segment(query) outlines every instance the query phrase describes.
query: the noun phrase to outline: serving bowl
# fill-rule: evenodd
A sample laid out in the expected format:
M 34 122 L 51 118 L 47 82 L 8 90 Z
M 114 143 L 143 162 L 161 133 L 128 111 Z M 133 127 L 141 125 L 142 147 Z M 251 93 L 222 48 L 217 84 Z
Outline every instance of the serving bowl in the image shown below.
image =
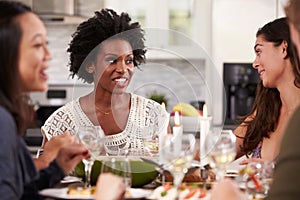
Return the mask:
M 135 160 L 130 160 L 131 173 L 132 181 L 132 187 L 141 187 L 145 185 L 150 183 L 157 177 L 158 173 L 155 169 L 156 165 L 149 163 L 143 161 L 138 159 L 133 159 Z M 98 160 L 96 160 L 92 168 L 91 177 L 91 184 L 95 186 L 99 175 L 101 172 L 101 168 L 102 162 Z M 76 166 L 75 171 L 75 175 L 84 179 L 85 177 L 84 168 L 84 164 L 81 162 Z

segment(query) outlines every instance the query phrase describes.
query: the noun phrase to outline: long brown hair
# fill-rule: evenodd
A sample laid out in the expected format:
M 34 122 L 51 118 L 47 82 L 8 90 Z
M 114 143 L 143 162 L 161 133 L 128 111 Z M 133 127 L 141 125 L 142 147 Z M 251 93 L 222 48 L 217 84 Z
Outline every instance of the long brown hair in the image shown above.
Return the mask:
M 246 133 L 241 147 L 242 153 L 247 154 L 251 153 L 257 146 L 261 142 L 263 138 L 269 138 L 269 133 L 274 132 L 278 124 L 279 117 L 282 104 L 279 91 L 275 88 L 267 88 L 263 86 L 262 81 L 260 81 L 257 86 L 255 101 L 250 114 L 246 116 L 243 120 L 243 126 L 247 126 Z M 276 46 L 281 45 L 283 41 L 286 41 L 288 45 L 287 50 L 287 55 L 286 59 L 290 59 L 295 77 L 294 83 L 296 87 L 300 88 L 299 58 L 295 47 L 292 43 L 290 37 L 290 33 L 288 23 L 286 18 L 281 18 L 270 22 L 258 30 L 256 37 L 260 36 L 262 35 L 267 41 L 271 42 Z
M 31 12 L 31 9 L 25 5 L 17 2 L 0 1 L 0 66 L 0 106 L 4 107 L 7 111 L 11 113 L 16 123 L 19 134 L 24 134 L 25 129 L 28 121 L 26 116 L 28 112 L 29 107 L 27 103 L 28 101 L 28 97 L 20 92 L 20 80 L 18 67 L 19 55 L 19 48 L 21 40 L 22 34 L 22 30 L 18 22 L 17 17 L 27 12 Z

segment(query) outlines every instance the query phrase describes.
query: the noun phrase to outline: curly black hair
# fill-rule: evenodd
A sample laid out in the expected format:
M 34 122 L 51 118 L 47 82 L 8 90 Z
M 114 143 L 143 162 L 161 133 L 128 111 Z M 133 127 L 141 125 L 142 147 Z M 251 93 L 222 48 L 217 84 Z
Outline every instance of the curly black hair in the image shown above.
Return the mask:
M 127 13 L 121 13 L 119 16 L 113 9 L 102 9 L 100 12 L 96 11 L 94 16 L 90 18 L 86 21 L 81 23 L 77 28 L 75 32 L 72 36 L 72 41 L 71 41 L 67 50 L 70 54 L 69 72 L 71 72 L 70 76 L 73 78 L 77 74 L 78 78 L 83 80 L 84 82 L 93 83 L 93 76 L 86 71 L 85 66 L 96 58 L 99 48 L 99 44 L 108 39 L 123 39 L 129 42 L 133 50 L 134 60 L 134 66 L 138 67 L 141 63 L 145 63 L 145 55 L 146 51 L 144 41 L 144 31 L 138 22 L 130 23 L 131 19 Z

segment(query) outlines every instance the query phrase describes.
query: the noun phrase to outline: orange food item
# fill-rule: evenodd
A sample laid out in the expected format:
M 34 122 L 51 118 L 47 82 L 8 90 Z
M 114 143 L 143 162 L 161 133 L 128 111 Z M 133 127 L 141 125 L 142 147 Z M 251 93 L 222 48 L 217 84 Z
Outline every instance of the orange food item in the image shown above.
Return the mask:
M 254 184 L 257 190 L 260 191 L 262 188 L 261 184 L 259 182 L 255 176 L 255 174 L 251 174 L 250 177 Z
M 201 192 L 198 198 L 204 198 L 206 196 L 206 192 L 208 191 L 204 190 L 201 190 Z
M 188 199 L 194 196 L 198 189 L 196 188 L 192 189 L 191 189 L 188 194 L 184 197 L 184 199 Z

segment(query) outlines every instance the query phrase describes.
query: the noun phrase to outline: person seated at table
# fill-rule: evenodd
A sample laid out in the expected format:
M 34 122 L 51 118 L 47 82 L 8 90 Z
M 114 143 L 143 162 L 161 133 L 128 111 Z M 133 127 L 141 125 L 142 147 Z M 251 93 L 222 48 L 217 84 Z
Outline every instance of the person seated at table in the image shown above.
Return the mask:
M 28 104 L 29 100 L 27 93 L 34 91 L 45 91 L 48 86 L 47 81 L 48 77 L 45 71 L 48 67 L 48 62 L 51 58 L 51 54 L 48 50 L 46 35 L 46 28 L 38 16 L 33 13 L 29 7 L 19 2 L 7 1 L 0 1 L 0 109 L 0 131 L 1 135 L 0 146 L 0 195 L 1 199 L 41 199 L 37 191 L 40 189 L 51 187 L 59 181 L 67 174 L 72 171 L 79 161 L 88 156 L 88 150 L 79 144 L 74 144 L 75 139 L 66 133 L 59 138 L 48 143 L 45 147 L 44 155 L 39 158 L 34 162 L 23 138 L 26 128 L 29 123 L 28 114 L 29 108 Z
M 144 133 L 153 134 L 163 132 L 168 121 L 167 113 L 162 106 L 154 101 L 135 94 L 126 92 L 126 90 L 134 74 L 135 67 L 145 62 L 145 55 L 146 51 L 144 43 L 144 32 L 138 22 L 131 23 L 131 19 L 127 13 L 122 13 L 119 15 L 114 11 L 110 9 L 103 9 L 100 11 L 96 11 L 94 16 L 79 25 L 67 50 L 70 54 L 70 71 L 73 79 L 75 75 L 84 82 L 90 83 L 94 83 L 94 88 L 92 92 L 79 98 L 75 99 L 57 110 L 48 118 L 42 128 L 44 134 L 48 140 L 69 130 L 71 134 L 75 134 L 79 126 L 88 125 L 99 125 L 106 136 L 107 140 L 105 145 L 107 153 L 111 155 L 116 155 L 119 150 L 131 149 L 133 151 L 143 151 L 144 146 L 142 140 L 139 140 Z
M 297 146 L 300 142 L 299 128 L 300 114 L 300 108 L 299 105 L 290 120 L 286 128 L 284 136 L 281 143 L 278 157 L 276 166 L 273 177 L 273 182 L 266 198 L 265 199 L 279 200 L 284 199 L 293 200 L 293 199 L 297 200 L 300 196 L 300 174 L 296 172 L 300 171 L 300 148 Z M 297 48 L 298 52 L 298 56 L 300 57 L 300 15 L 299 11 L 300 7 L 300 0 L 289 0 L 285 7 L 285 12 L 288 18 L 291 36 L 291 38 Z M 232 200 L 236 199 L 238 200 L 247 199 L 245 195 L 238 189 L 238 187 L 232 180 L 226 179 L 213 187 L 211 199 L 213 200 L 224 199 Z
M 252 157 L 241 162 L 241 164 L 245 164 L 250 161 L 259 160 L 266 160 L 273 161 L 277 158 L 281 141 L 288 121 L 295 110 L 300 104 L 300 84 L 299 59 L 295 46 L 292 44 L 288 24 L 286 18 L 279 18 L 267 24 L 258 30 L 256 36 L 256 40 L 254 48 L 256 56 L 252 66 L 257 70 L 261 80 L 258 84 L 254 104 L 251 112 L 237 128 L 234 132 L 237 137 L 237 158 L 243 155 Z

